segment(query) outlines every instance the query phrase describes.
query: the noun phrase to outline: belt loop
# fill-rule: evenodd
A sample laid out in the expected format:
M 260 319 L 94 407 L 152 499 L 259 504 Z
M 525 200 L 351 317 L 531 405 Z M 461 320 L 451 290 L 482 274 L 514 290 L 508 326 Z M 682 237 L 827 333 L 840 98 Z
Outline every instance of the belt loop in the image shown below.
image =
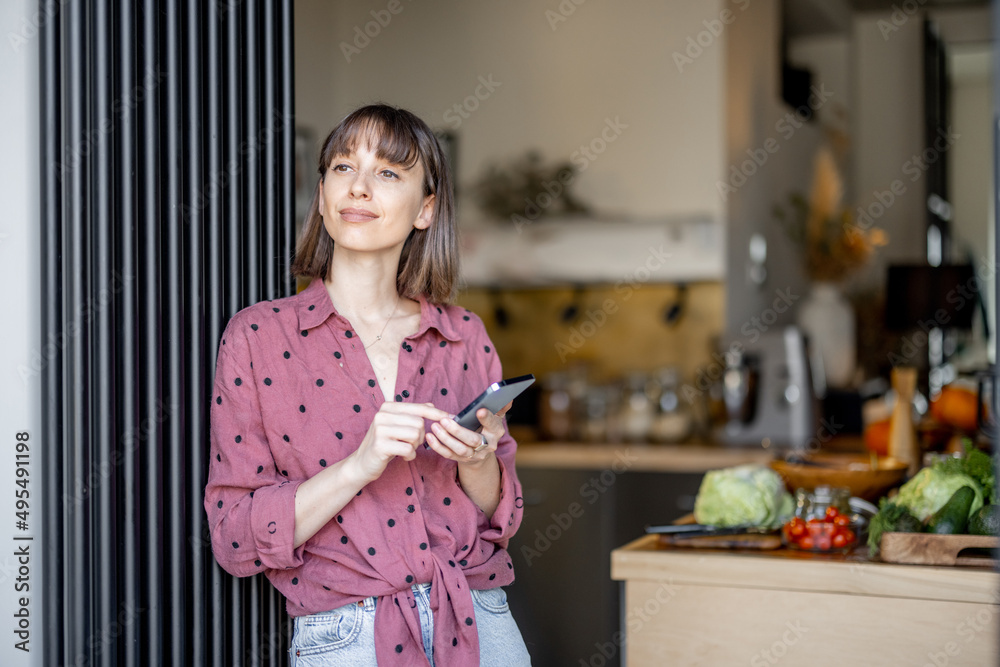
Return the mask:
M 374 596 L 363 599 L 364 611 L 373 611 L 375 608 L 375 600 Z

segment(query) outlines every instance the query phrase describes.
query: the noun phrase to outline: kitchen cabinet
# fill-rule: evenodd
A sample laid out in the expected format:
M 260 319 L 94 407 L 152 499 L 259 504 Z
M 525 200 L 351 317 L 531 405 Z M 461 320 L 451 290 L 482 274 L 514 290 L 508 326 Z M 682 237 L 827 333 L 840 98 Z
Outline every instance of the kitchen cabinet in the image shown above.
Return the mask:
M 525 505 L 523 524 L 508 546 L 514 564 L 515 582 L 507 588 L 509 602 L 536 667 L 598 664 L 610 666 L 619 664 L 618 650 L 613 643 L 619 628 L 620 590 L 607 574 L 612 550 L 643 531 L 647 524 L 666 523 L 691 511 L 703 473 L 708 469 L 766 460 L 766 452 L 699 445 L 585 445 L 569 443 L 520 444 L 516 463 Z
M 769 552 L 695 550 L 662 546 L 656 536 L 643 536 L 612 553 L 612 578 L 625 583 L 623 623 L 627 650 L 625 666 L 749 664 L 753 667 L 771 665 L 937 665 L 995 665 L 998 652 L 998 587 L 1000 576 L 991 569 L 900 565 L 869 561 L 860 549 L 850 555 L 801 553 L 784 550 Z

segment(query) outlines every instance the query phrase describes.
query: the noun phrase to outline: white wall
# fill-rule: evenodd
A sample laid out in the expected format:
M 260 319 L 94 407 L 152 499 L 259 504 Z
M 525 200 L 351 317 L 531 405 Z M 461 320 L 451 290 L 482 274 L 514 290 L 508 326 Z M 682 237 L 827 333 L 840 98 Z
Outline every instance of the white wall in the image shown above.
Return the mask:
M 379 100 L 410 108 L 436 128 L 451 129 L 459 119 L 459 188 L 466 191 L 489 160 L 519 155 L 529 148 L 538 148 L 549 161 L 568 159 L 579 147 L 599 137 L 607 119 L 618 119 L 628 127 L 580 175 L 575 193 L 599 212 L 644 216 L 703 214 L 721 220 L 725 210 L 715 188 L 724 158 L 723 36 L 711 39 L 694 60 L 679 71 L 672 54 L 684 50 L 724 8 L 737 6 L 723 0 L 652 3 L 636 0 L 584 3 L 520 0 L 502 3 L 453 0 L 425 3 L 401 0 L 401 10 L 348 62 L 341 47 L 389 4 L 384 0 L 332 4 L 318 0 L 296 0 L 296 99 L 298 124 L 314 128 L 320 140 L 342 116 L 360 104 Z M 484 100 L 473 99 L 481 78 L 500 82 Z M 449 109 L 467 100 L 476 108 L 463 119 Z M 462 200 L 464 218 L 478 217 Z M 575 8 L 568 16 L 559 15 L 559 6 Z
M 22 379 L 17 367 L 30 367 L 30 354 L 37 352 L 40 333 L 39 282 L 40 278 L 38 184 L 38 3 L 31 0 L 10 0 L 0 4 L 0 90 L 4 90 L 5 102 L 0 108 L 0 150 L 5 158 L 0 163 L 0 199 L 4 204 L 4 214 L 0 224 L 0 282 L 3 286 L 2 307 L 5 325 L 0 353 L 0 469 L 0 615 L 0 663 L 7 667 L 40 666 L 45 618 L 41 607 L 44 576 L 41 570 L 43 544 L 39 540 L 42 517 L 39 454 L 44 444 L 40 437 L 40 391 L 38 375 Z M 30 433 L 29 531 L 15 529 L 15 435 L 24 430 Z M 14 556 L 15 546 L 30 543 L 29 642 L 30 654 L 14 649 L 18 599 L 26 593 L 15 590 L 19 564 Z M 33 542 L 15 542 L 13 536 L 35 535 Z

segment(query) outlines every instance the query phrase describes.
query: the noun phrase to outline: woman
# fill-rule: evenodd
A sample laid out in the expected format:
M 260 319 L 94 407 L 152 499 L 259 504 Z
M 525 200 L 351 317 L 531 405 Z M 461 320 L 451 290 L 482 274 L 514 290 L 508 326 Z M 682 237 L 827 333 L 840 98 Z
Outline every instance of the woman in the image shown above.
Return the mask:
M 296 625 L 290 651 L 292 665 L 523 665 L 530 660 L 500 587 L 513 582 L 513 565 L 505 547 L 521 521 L 523 503 L 514 467 L 515 442 L 505 431 L 502 415 L 480 409 L 481 434 L 455 424 L 453 416 L 502 374 L 500 360 L 478 316 L 446 303 L 454 296 L 457 260 L 451 178 L 442 150 L 427 125 L 408 111 L 375 104 L 357 110 L 345 118 L 324 141 L 319 164 L 320 180 L 297 249 L 292 272 L 314 279 L 299 295 L 255 305 L 236 313 L 226 328 L 219 349 L 212 408 L 211 466 L 205 500 L 216 561 L 231 574 L 246 577 L 263 571 L 285 598 Z

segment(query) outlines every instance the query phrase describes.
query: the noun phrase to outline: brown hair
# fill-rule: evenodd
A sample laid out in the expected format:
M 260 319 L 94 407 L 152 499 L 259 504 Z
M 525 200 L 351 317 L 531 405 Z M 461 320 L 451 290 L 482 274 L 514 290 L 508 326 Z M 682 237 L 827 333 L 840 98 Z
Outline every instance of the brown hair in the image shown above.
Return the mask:
M 334 158 L 349 154 L 362 141 L 375 150 L 378 157 L 408 169 L 419 163 L 423 166 L 425 177 L 424 187 L 425 195 L 435 195 L 433 222 L 425 229 L 412 229 L 404 244 L 397 271 L 397 290 L 404 297 L 414 298 L 424 292 L 430 302 L 449 303 L 454 299 L 458 272 L 457 238 L 451 172 L 444 153 L 435 135 L 423 121 L 407 110 L 382 104 L 374 104 L 357 109 L 342 120 L 326 138 L 320 152 L 318 167 L 319 178 L 297 245 L 291 271 L 296 276 L 326 279 L 333 256 L 334 242 L 325 228 L 319 209 L 319 194 L 327 169 Z

